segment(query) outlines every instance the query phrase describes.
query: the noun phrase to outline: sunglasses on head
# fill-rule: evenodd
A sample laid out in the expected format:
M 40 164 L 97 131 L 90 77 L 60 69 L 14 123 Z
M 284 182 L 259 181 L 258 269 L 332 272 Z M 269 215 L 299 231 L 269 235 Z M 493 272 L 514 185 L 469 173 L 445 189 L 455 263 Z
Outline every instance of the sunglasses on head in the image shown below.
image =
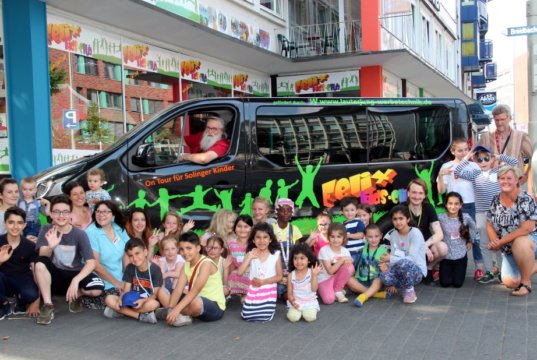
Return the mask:
M 478 163 L 486 162 L 490 161 L 490 157 L 488 156 L 484 156 L 486 157 L 478 157 L 477 160 Z

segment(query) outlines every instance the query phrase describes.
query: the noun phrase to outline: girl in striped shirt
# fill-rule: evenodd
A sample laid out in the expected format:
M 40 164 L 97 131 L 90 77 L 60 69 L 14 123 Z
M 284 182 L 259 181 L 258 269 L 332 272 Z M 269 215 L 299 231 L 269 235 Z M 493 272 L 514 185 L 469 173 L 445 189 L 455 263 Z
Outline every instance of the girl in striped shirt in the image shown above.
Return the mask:
M 493 163 L 504 163 L 511 166 L 515 166 L 519 163 L 516 158 L 503 154 L 499 155 L 493 155 L 491 150 L 485 146 L 476 146 L 472 152 L 468 153 L 455 169 L 455 176 L 472 182 L 475 194 L 476 220 L 476 225 L 480 238 L 480 248 L 482 252 L 485 269 L 485 274 L 478 282 L 485 284 L 494 280 L 495 275 L 492 271 L 494 252 L 488 249 L 488 245 L 489 241 L 486 229 L 486 214 L 490 207 L 493 197 L 500 192 L 497 175 L 499 168 L 493 168 Z M 475 157 L 478 167 L 475 167 L 474 163 L 469 160 Z
M 247 321 L 260 322 L 266 322 L 272 320 L 276 309 L 277 291 L 277 284 L 282 278 L 282 266 L 279 245 L 271 225 L 263 222 L 253 226 L 251 233 L 248 239 L 247 253 L 242 263 L 236 273 L 241 276 L 249 270 L 250 283 L 242 309 L 241 314 L 242 318 Z

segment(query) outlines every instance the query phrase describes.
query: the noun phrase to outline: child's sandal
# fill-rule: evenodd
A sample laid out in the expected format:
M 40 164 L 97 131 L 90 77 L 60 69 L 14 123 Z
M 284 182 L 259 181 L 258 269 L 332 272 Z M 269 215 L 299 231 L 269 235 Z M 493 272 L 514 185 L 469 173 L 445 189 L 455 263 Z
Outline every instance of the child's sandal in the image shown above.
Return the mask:
M 512 291 L 511 294 L 513 296 L 525 296 L 529 295 L 532 291 L 532 290 L 531 286 L 524 284 L 520 284 L 517 288 Z M 527 291 L 524 293 L 520 293 L 520 292 L 523 288 Z

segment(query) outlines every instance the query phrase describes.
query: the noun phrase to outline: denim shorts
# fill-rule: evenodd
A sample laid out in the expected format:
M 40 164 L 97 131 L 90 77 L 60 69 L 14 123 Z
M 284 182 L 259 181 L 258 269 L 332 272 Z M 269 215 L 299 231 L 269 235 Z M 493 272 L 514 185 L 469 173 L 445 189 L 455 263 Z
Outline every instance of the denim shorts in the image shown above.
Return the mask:
M 507 278 L 514 278 L 516 279 L 521 277 L 521 275 L 517 264 L 512 254 L 510 255 L 506 255 L 502 253 L 502 257 L 501 276 Z M 534 258 L 537 259 L 537 234 L 531 234 L 530 237 L 533 240 L 535 248 L 534 249 Z
M 203 307 L 201 315 L 196 318 L 200 320 L 206 322 L 210 322 L 218 320 L 222 318 L 224 314 L 224 310 L 220 309 L 217 303 L 208 299 L 203 297 L 199 297 L 203 303 Z

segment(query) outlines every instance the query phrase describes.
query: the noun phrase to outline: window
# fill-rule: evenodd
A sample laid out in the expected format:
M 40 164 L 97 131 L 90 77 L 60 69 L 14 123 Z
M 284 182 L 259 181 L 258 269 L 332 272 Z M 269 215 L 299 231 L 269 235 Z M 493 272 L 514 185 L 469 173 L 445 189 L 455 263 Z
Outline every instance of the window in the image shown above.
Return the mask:
M 125 69 L 126 76 L 125 80 L 125 84 L 128 85 L 139 85 L 142 83 L 138 79 L 139 72 L 138 71 Z
M 261 107 L 257 116 L 257 144 L 259 152 L 267 159 L 281 166 L 294 165 L 295 155 L 300 163 L 310 163 L 318 161 L 322 155 L 324 164 L 339 164 L 434 159 L 449 147 L 449 142 L 450 120 L 449 111 L 443 106 L 414 108 L 346 107 L 319 108 L 315 107 L 271 108 L 266 111 Z
M 119 65 L 114 64 L 106 62 L 103 63 L 104 67 L 104 77 L 108 79 L 120 81 L 121 79 L 121 66 Z
M 140 112 L 140 100 L 141 99 L 132 97 L 131 99 L 130 97 L 131 112 Z
M 157 112 L 163 109 L 163 101 L 159 100 L 144 100 L 144 102 L 147 101 L 147 112 L 148 114 L 152 114 Z M 144 113 L 146 113 L 145 110 Z
M 282 16 L 282 5 L 281 0 L 260 0 L 260 4 L 264 9 L 274 13 L 279 16 Z
M 163 166 L 177 164 L 180 153 L 187 153 L 191 151 L 183 136 L 183 130 L 188 129 L 184 135 L 187 136 L 199 133 L 204 131 L 206 121 L 209 116 L 218 116 L 223 119 L 226 124 L 226 133 L 228 137 L 232 134 L 236 115 L 231 109 L 211 108 L 209 109 L 200 109 L 184 114 L 175 117 L 169 120 L 144 139 L 143 143 L 138 148 L 139 156 L 143 156 L 148 157 L 142 152 L 149 152 L 151 157 L 155 156 L 155 166 Z M 185 122 L 189 123 L 186 126 Z
M 99 75 L 98 70 L 98 64 L 96 59 L 91 58 L 79 55 L 77 55 L 77 72 L 81 74 L 83 74 L 97 76 Z
M 103 97 L 103 93 L 106 98 L 106 103 L 104 104 L 101 103 L 101 106 L 104 107 L 119 109 L 122 109 L 122 94 L 119 94 L 107 92 L 101 92 L 101 100 Z
M 99 101 L 98 95 L 98 91 L 93 89 L 87 89 L 87 99 L 94 103 L 98 103 Z

